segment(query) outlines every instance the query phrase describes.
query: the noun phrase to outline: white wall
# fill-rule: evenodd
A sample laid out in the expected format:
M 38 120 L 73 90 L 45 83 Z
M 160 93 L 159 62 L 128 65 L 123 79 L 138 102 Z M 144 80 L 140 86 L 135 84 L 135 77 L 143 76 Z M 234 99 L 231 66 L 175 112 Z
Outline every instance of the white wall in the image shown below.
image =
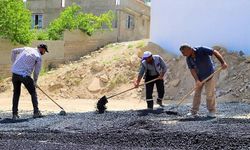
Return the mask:
M 166 50 L 174 53 L 179 55 L 179 46 L 184 43 L 188 43 L 192 46 L 197 46 L 201 45 L 206 46 L 213 46 L 217 45 L 222 46 L 230 50 L 236 51 L 241 50 L 249 55 L 250 55 L 250 0 L 151 0 L 151 30 L 150 37 L 151 41 L 159 45 Z

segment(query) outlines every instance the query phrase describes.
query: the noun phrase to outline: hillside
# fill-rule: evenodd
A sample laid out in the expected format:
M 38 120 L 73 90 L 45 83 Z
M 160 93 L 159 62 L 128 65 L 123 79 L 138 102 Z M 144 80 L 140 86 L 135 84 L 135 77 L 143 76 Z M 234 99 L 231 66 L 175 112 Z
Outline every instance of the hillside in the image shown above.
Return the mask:
M 147 40 L 138 41 L 110 44 L 88 55 L 82 57 L 80 60 L 62 65 L 60 67 L 50 71 L 39 77 L 38 84 L 52 97 L 56 99 L 69 99 L 97 99 L 105 95 L 111 95 L 133 87 L 133 80 L 137 77 L 137 73 L 140 62 L 140 56 L 142 55 L 142 51 L 149 50 L 156 54 L 160 54 L 166 61 L 169 67 L 168 71 L 165 77 L 166 95 L 164 100 L 176 100 L 187 93 L 193 86 L 194 82 L 188 69 L 187 68 L 185 58 L 181 56 L 177 58 L 175 58 L 164 52 L 158 46 L 148 42 Z M 250 97 L 250 65 L 249 60 L 235 53 L 229 53 L 224 49 L 215 47 L 219 49 L 229 65 L 228 70 L 222 71 L 220 74 L 217 89 L 217 96 L 219 100 L 234 101 L 249 101 Z M 144 86 L 118 96 L 117 99 L 144 99 Z M 1 95 L 10 96 L 12 95 L 10 78 L 2 81 L 0 88 Z M 24 97 L 28 95 L 27 91 L 23 90 L 22 96 Z M 44 95 L 39 94 L 39 97 L 44 98 Z
M 170 149 L 250 149 L 250 136 L 248 131 L 250 130 L 250 94 L 249 90 L 250 70 L 250 60 L 235 53 L 229 53 L 222 49 L 218 48 L 229 64 L 228 70 L 220 72 L 219 81 L 217 87 L 217 118 L 206 117 L 207 111 L 205 103 L 201 104 L 199 116 L 194 118 L 186 116 L 190 108 L 192 96 L 176 110 L 177 115 L 166 113 L 176 105 L 176 100 L 185 95 L 193 86 L 194 82 L 186 65 L 185 58 L 181 57 L 175 58 L 162 51 L 158 46 L 145 40 L 139 41 L 111 44 L 82 58 L 78 61 L 65 64 L 48 72 L 42 74 L 39 79 L 39 85 L 43 89 L 64 108 L 68 115 L 64 116 L 58 115 L 59 108 L 54 104 L 38 90 L 39 104 L 39 108 L 45 116 L 37 119 L 32 118 L 33 111 L 30 96 L 24 88 L 22 94 L 19 105 L 19 113 L 22 117 L 16 121 L 11 119 L 11 103 L 12 93 L 11 78 L 5 79 L 0 83 L 0 130 L 1 132 L 0 149 L 21 149 L 138 149 L 157 149 L 161 150 Z M 108 111 L 102 114 L 96 113 L 95 107 L 98 99 L 104 95 L 110 96 L 111 95 L 133 87 L 132 81 L 136 78 L 141 56 L 142 52 L 147 49 L 161 55 L 169 65 L 169 69 L 165 77 L 166 94 L 164 98 L 165 107 L 161 108 L 157 105 L 154 106 L 154 110 L 147 110 L 144 100 L 144 86 L 113 98 L 107 103 Z

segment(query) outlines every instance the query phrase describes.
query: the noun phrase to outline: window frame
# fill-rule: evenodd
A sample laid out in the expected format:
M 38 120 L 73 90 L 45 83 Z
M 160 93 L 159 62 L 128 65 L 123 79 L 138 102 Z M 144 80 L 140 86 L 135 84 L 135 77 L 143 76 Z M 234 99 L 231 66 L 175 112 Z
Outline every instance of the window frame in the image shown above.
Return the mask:
M 44 25 L 43 22 L 44 18 L 43 20 L 44 17 L 43 14 L 39 13 L 33 13 L 32 16 L 32 29 L 42 29 Z M 36 17 L 37 19 L 37 25 L 36 22 Z

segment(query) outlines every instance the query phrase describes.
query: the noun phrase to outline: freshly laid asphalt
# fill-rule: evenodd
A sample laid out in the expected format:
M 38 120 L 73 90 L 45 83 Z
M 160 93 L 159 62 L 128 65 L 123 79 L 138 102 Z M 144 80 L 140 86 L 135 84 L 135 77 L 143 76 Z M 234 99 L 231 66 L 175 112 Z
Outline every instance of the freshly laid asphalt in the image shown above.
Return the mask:
M 5 112 L 0 112 L 2 118 L 0 121 L 0 149 L 16 149 L 20 150 L 25 149 L 95 149 L 250 149 L 250 105 L 243 103 L 222 103 L 217 105 L 218 109 L 217 118 L 210 118 L 206 117 L 206 112 L 205 105 L 202 105 L 199 118 L 186 117 L 185 114 L 188 111 L 190 104 L 186 104 L 182 106 L 177 110 L 179 115 L 168 115 L 165 111 L 172 107 L 171 105 L 167 106 L 163 109 L 159 107 L 152 111 L 140 110 L 114 111 L 109 111 L 103 114 L 98 114 L 94 111 L 79 113 L 68 113 L 67 116 L 60 116 L 57 114 L 49 112 L 42 112 L 47 116 L 37 119 L 32 118 L 31 112 L 27 111 L 19 112 L 22 116 L 21 120 L 14 121 L 9 118 L 9 114 Z

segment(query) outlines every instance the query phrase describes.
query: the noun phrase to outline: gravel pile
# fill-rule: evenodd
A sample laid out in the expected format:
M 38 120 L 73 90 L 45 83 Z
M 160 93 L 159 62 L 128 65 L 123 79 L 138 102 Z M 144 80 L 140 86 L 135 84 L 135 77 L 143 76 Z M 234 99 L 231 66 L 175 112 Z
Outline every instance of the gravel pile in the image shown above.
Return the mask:
M 117 111 L 113 111 L 102 114 L 96 114 L 95 112 L 77 113 L 72 113 L 65 116 L 61 116 L 47 112 L 43 112 L 47 117 L 36 119 L 31 118 L 31 112 L 21 112 L 22 118 L 19 122 L 14 123 L 8 118 L 9 114 L 1 112 L 2 119 L 0 122 L 0 148 L 8 147 L 10 149 L 250 149 L 250 105 L 243 103 L 222 103 L 218 105 L 218 117 L 213 119 L 206 117 L 206 110 L 204 105 L 201 106 L 200 117 L 196 118 L 187 118 L 184 114 L 188 111 L 190 104 L 180 106 L 178 110 L 180 116 L 172 115 L 168 115 L 164 112 L 173 106 L 167 106 L 163 109 L 157 109 L 149 112 L 145 110 Z

